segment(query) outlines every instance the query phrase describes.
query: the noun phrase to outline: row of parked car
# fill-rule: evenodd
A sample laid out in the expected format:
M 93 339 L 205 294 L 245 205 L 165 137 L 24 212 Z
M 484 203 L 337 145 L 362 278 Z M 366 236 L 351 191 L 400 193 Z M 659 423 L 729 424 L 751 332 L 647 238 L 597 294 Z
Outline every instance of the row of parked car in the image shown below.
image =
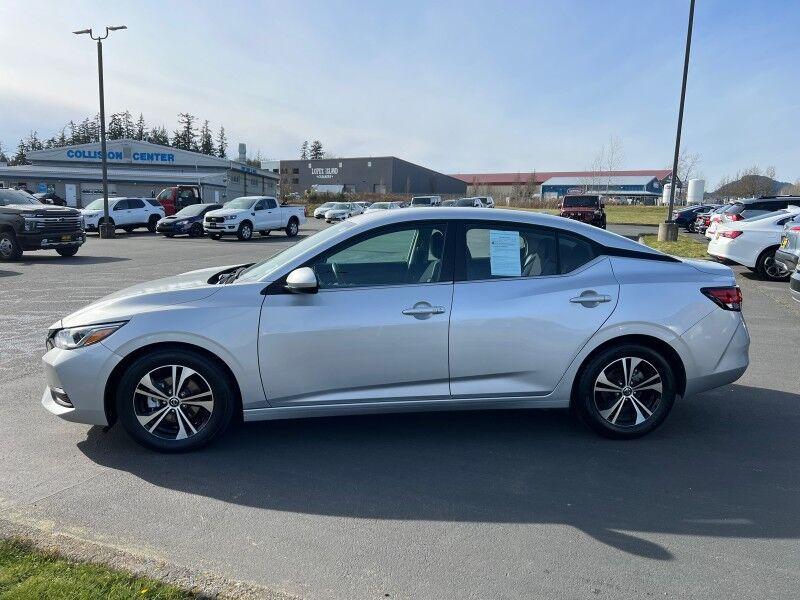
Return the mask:
M 796 301 L 800 302 L 800 220 L 800 196 L 764 196 L 722 204 L 712 204 L 690 207 L 677 211 L 673 216 L 676 222 L 687 230 L 702 234 L 709 240 L 707 252 L 711 256 L 719 260 L 732 262 L 749 268 L 763 278 L 772 281 L 790 281 L 790 290 Z
M 324 219 L 329 223 L 346 219 L 360 214 L 388 210 L 394 210 L 409 207 L 419 207 L 442 206 L 494 208 L 494 199 L 490 196 L 470 197 L 443 201 L 440 196 L 417 196 L 412 198 L 410 202 L 391 201 L 387 202 L 369 202 L 365 201 L 349 202 L 326 202 L 315 209 L 313 215 L 317 219 Z

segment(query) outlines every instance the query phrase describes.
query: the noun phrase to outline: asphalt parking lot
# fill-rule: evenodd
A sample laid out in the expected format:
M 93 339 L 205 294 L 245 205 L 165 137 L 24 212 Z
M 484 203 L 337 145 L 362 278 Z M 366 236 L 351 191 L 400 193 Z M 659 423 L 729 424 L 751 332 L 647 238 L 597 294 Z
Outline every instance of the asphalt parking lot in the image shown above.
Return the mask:
M 255 423 L 238 428 L 211 447 L 195 454 L 164 456 L 137 447 L 117 426 L 109 430 L 64 422 L 44 412 L 39 403 L 44 383 L 39 364 L 46 328 L 57 319 L 110 292 L 133 283 L 203 267 L 253 261 L 285 248 L 290 243 L 282 233 L 251 241 L 164 238 L 136 232 L 109 242 L 92 236 L 76 257 L 62 260 L 54 252 L 28 253 L 22 262 L 0 264 L 0 417 L 0 510 L 5 517 L 134 550 L 175 563 L 265 585 L 304 598 L 567 598 L 604 597 L 793 598 L 800 582 L 800 368 L 800 307 L 790 299 L 786 283 L 766 283 L 737 268 L 752 339 L 750 368 L 738 383 L 678 402 L 664 426 L 644 439 L 622 443 L 598 438 L 561 411 L 410 414 Z M 308 235 L 321 226 L 312 220 L 300 235 Z M 620 227 L 628 236 L 649 228 Z

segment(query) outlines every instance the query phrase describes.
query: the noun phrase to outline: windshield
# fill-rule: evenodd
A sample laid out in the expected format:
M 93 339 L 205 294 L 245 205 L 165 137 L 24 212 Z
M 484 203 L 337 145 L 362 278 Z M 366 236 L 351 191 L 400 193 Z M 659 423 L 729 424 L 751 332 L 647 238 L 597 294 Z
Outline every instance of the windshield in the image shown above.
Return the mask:
M 334 210 L 346 210 L 350 208 L 350 205 L 346 203 L 336 203 L 332 205 L 331 209 Z
M 264 280 L 301 255 L 320 246 L 344 231 L 355 226 L 351 221 L 344 221 L 306 238 L 285 250 L 261 262 L 254 264 L 242 272 L 236 281 L 248 281 Z
M 563 207 L 570 207 L 593 208 L 599 206 L 599 200 L 598 196 L 586 195 L 584 196 L 565 196 L 563 202 Z
M 423 197 L 421 198 L 413 198 L 411 204 L 413 206 L 427 206 L 431 204 L 431 198 Z
M 379 203 L 375 203 L 370 206 L 371 209 L 388 209 L 389 207 L 389 203 L 383 202 L 377 202 Z
M 186 207 L 182 209 L 175 214 L 176 217 L 193 217 L 199 215 L 209 206 L 204 204 L 195 204 Z
M 335 204 L 332 202 L 326 202 L 319 206 L 319 208 L 330 208 Z
M 85 209 L 90 210 L 102 210 L 103 208 L 103 202 L 104 202 L 102 198 L 98 198 L 90 203 L 85 207 Z
M 41 204 L 32 196 L 25 192 L 9 189 L 0 189 L 0 206 L 33 204 L 36 205 Z
M 254 204 L 257 199 L 248 197 L 240 197 L 232 200 L 225 204 L 225 208 L 232 209 L 245 209 L 249 208 Z

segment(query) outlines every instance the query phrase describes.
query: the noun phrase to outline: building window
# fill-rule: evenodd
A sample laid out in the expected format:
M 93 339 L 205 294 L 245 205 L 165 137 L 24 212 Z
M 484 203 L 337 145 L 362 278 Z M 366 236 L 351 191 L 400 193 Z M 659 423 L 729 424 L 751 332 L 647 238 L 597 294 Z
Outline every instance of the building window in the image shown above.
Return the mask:
M 293 168 L 292 170 L 292 174 L 296 175 L 299 174 L 299 168 Z
M 372 162 L 370 161 L 367 162 L 367 167 L 371 167 L 372 166 Z
M 292 184 L 299 184 L 299 178 L 292 178 Z
M 342 168 L 343 167 L 343 163 L 341 162 L 338 163 L 339 168 Z

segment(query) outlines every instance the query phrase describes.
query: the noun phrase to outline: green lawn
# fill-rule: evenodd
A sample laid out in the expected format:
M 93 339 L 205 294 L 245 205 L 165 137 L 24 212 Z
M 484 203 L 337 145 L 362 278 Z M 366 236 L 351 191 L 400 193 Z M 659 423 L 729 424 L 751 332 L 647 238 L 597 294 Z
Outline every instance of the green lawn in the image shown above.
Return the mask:
M 656 235 L 647 235 L 642 237 L 645 244 L 655 249 L 674 256 L 696 259 L 706 259 L 708 256 L 706 251 L 707 245 L 683 235 L 678 235 L 678 240 L 674 242 L 659 242 Z
M 195 595 L 175 587 L 95 564 L 78 563 L 36 550 L 26 543 L 12 540 L 0 540 L 0 600 L 26 600 L 65 599 L 92 600 L 145 598 L 170 600 L 196 598 Z

